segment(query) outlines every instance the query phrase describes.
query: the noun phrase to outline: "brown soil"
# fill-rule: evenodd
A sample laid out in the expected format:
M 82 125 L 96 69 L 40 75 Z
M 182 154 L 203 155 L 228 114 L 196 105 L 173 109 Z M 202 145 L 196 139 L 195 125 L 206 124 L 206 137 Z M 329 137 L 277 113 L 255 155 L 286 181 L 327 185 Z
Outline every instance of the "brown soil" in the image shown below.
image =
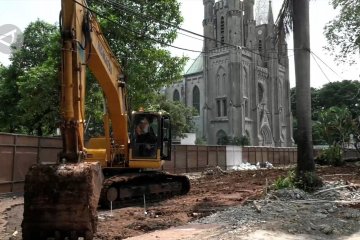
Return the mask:
M 112 217 L 110 211 L 99 210 L 99 219 L 98 230 L 94 238 L 103 240 L 120 239 L 135 236 L 161 229 L 166 229 L 170 227 L 183 225 L 189 222 L 208 215 L 231 206 L 235 206 L 243 204 L 248 200 L 260 198 L 264 193 L 267 181 L 270 185 L 277 178 L 282 175 L 286 175 L 289 169 L 272 169 L 270 170 L 242 171 L 228 173 L 224 173 L 220 171 L 211 171 L 212 175 L 195 174 L 191 174 L 191 190 L 187 195 L 173 198 L 165 201 L 154 203 L 147 203 L 145 215 L 143 206 L 133 207 L 129 207 L 113 210 Z M 333 181 L 342 180 L 356 184 L 360 184 L 360 168 L 354 165 L 349 165 L 341 167 L 318 167 L 318 174 L 326 181 Z M 8 212 L 8 216 L 13 215 L 22 215 L 22 206 L 17 206 Z M 20 223 L 17 224 L 8 222 L 7 231 L 11 235 L 15 228 L 19 229 Z
M 98 233 L 96 235 L 97 239 L 120 239 L 138 235 L 160 229 L 166 229 L 172 226 L 179 226 L 226 208 L 230 206 L 234 206 L 244 204 L 247 200 L 259 198 L 264 193 L 267 181 L 270 185 L 279 176 L 286 175 L 289 169 L 272 169 L 270 170 L 241 171 L 224 174 L 218 171 L 214 171 L 214 175 L 206 175 L 199 178 L 195 178 L 191 180 L 191 191 L 185 196 L 177 197 L 169 200 L 154 204 L 149 205 L 147 209 L 147 215 L 144 214 L 144 209 L 140 207 L 134 207 L 114 210 L 113 214 L 114 218 L 107 218 L 99 223 Z M 353 165 L 339 167 L 318 167 L 318 174 L 328 181 L 344 180 L 356 184 L 360 184 L 360 168 Z

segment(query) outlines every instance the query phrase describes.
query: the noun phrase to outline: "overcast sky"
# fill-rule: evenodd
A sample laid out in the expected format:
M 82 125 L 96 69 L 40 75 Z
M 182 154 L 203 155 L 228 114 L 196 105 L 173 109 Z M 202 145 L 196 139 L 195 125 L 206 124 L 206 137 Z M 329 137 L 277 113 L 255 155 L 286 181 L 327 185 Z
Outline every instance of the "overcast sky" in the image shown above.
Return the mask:
M 310 2 L 311 43 L 311 50 L 324 61 L 332 70 L 319 61 L 320 66 L 329 79 L 328 81 L 312 58 L 311 60 L 311 86 L 315 87 L 319 87 L 331 81 L 338 81 L 345 79 L 358 80 L 360 72 L 360 65 L 354 66 L 343 65 L 339 66 L 334 62 L 332 57 L 322 48 L 326 45 L 326 41 L 323 35 L 323 26 L 337 15 L 337 11 L 332 8 L 328 0 L 316 0 Z M 0 26 L 6 24 L 12 24 L 17 26 L 22 30 L 32 21 L 39 19 L 52 23 L 57 23 L 60 9 L 60 0 L 0 0 L 0 8 L 2 11 L 0 15 Z M 183 28 L 202 34 L 203 34 L 202 24 L 203 16 L 203 0 L 180 0 L 181 4 L 181 9 L 184 19 Z M 177 46 L 202 51 L 202 41 L 191 38 L 181 35 L 180 35 L 173 45 Z M 187 56 L 191 59 L 195 59 L 199 54 L 174 49 L 170 49 L 174 55 L 183 55 Z M 293 58 L 290 56 L 290 77 L 291 87 L 295 86 L 295 82 L 293 62 Z M 272 0 L 275 20 L 281 6 L 282 0 Z M 8 56 L 0 52 L 0 63 L 7 65 L 9 64 Z M 292 36 L 288 38 L 289 49 L 293 49 Z M 289 56 L 293 55 L 293 51 L 289 51 Z

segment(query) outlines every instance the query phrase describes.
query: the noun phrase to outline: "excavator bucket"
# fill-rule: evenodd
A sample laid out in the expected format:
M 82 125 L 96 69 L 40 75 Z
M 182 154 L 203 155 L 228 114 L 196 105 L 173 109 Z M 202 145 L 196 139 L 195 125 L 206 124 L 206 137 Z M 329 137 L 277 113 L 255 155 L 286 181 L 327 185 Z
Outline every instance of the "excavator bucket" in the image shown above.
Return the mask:
M 80 163 L 76 164 L 40 165 L 32 166 L 25 178 L 24 213 L 22 225 L 23 240 L 36 239 L 78 239 L 79 236 L 86 240 L 92 239 L 97 227 L 97 208 L 103 180 L 102 172 L 99 164 L 95 163 Z

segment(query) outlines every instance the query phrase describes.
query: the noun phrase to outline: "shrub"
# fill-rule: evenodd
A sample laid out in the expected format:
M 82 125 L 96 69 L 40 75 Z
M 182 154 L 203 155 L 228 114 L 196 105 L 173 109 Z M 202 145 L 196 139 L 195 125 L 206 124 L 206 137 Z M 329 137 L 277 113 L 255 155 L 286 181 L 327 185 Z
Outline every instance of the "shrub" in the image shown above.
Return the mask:
M 274 188 L 277 190 L 287 188 L 293 188 L 295 185 L 295 172 L 296 171 L 292 170 L 291 171 L 290 170 L 286 176 L 282 176 L 276 179 L 274 183 Z
M 250 145 L 250 141 L 248 137 L 246 136 L 243 136 L 239 137 L 234 137 L 232 141 L 233 145 L 242 146 L 246 146 Z
M 340 166 L 344 164 L 343 160 L 342 159 L 342 150 L 340 146 L 336 145 L 335 146 L 331 146 L 330 148 L 322 150 L 320 153 L 320 155 L 315 159 L 317 164 L 324 165 L 329 165 Z
M 219 137 L 217 144 L 220 145 L 228 145 L 245 146 L 250 145 L 250 141 L 248 137 L 247 136 L 235 137 L 233 138 L 228 136 L 224 136 L 220 138 Z
M 206 138 L 202 137 L 197 137 L 195 141 L 195 144 L 198 145 L 206 145 Z

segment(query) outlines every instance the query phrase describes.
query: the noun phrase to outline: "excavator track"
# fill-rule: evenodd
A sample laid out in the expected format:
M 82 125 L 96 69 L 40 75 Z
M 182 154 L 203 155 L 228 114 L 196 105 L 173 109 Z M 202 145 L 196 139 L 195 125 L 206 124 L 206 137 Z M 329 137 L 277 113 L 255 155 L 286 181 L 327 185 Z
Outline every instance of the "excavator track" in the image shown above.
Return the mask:
M 132 203 L 141 202 L 145 194 L 148 201 L 157 200 L 162 200 L 177 195 L 183 195 L 188 193 L 190 189 L 190 182 L 187 176 L 171 174 L 165 172 L 155 171 L 146 171 L 142 172 L 122 173 L 105 179 L 100 197 L 100 203 L 102 207 L 108 208 L 112 201 L 113 206 L 118 207 L 125 206 Z
M 97 223 L 97 209 L 103 178 L 101 168 L 99 164 L 91 163 L 77 163 L 79 164 L 36 165 L 32 166 L 27 174 L 25 179 L 24 210 L 22 226 L 22 235 L 24 240 L 67 239 L 77 239 L 81 237 L 86 240 L 93 240 L 93 235 L 96 231 Z

